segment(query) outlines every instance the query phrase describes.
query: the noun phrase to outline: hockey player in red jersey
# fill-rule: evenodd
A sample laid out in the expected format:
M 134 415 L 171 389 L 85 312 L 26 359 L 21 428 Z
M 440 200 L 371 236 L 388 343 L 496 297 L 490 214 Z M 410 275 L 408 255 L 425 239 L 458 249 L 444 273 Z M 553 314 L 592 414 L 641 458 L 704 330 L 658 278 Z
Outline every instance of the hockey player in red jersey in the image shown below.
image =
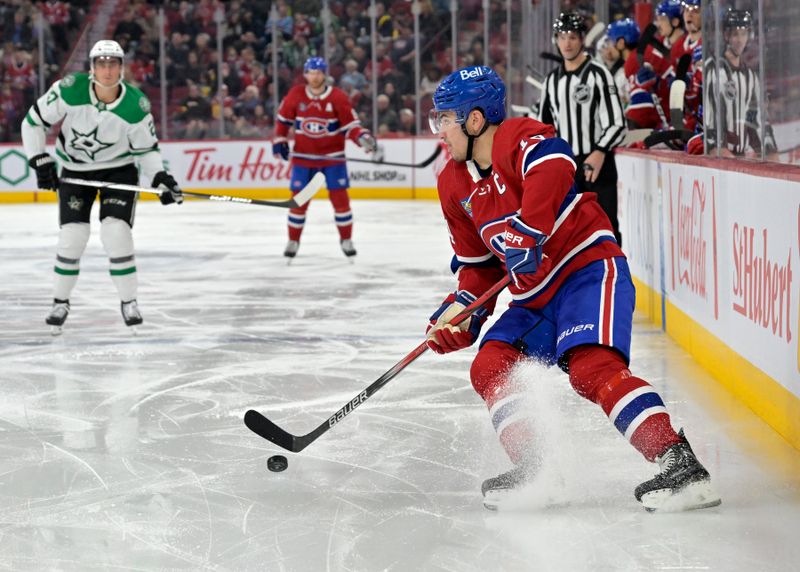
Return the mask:
M 532 480 L 541 461 L 536 454 L 536 442 L 520 390 L 508 380 L 513 366 L 527 358 L 563 368 L 577 394 L 599 405 L 615 426 L 647 460 L 659 462 L 661 472 L 635 489 L 635 497 L 650 511 L 668 504 L 691 508 L 715 506 L 721 501 L 712 488 L 708 472 L 698 461 L 682 433 L 675 433 L 661 397 L 649 383 L 633 374 L 628 368 L 635 293 L 625 258 L 616 241 L 609 221 L 592 193 L 579 193 L 574 184 L 576 166 L 569 144 L 556 136 L 552 127 L 529 118 L 505 119 L 505 86 L 493 69 L 479 65 L 455 71 L 436 88 L 430 126 L 446 145 L 452 157 L 438 178 L 438 192 L 455 254 L 452 265 L 459 284 L 430 319 L 427 344 L 439 354 L 459 350 L 474 343 L 491 307 L 477 313 L 457 327 L 447 322 L 507 273 L 513 301 L 483 337 L 470 371 L 473 388 L 484 399 L 500 442 L 516 467 L 483 483 L 484 506 L 497 509 L 506 493 Z
M 304 65 L 304 76 L 307 84 L 293 87 L 282 101 L 277 114 L 276 135 L 273 141 L 273 156 L 289 161 L 289 146 L 287 137 L 290 127 L 294 128 L 294 154 L 328 156 L 334 160 L 311 159 L 293 155 L 290 187 L 293 193 L 299 192 L 318 171 L 324 172 L 338 230 L 342 250 L 348 258 L 357 255 L 352 240 L 353 218 L 348 194 L 349 180 L 344 159 L 345 138 L 350 138 L 370 154 L 378 150 L 376 141 L 369 131 L 363 128 L 345 93 L 341 89 L 326 85 L 327 63 L 322 57 L 309 57 Z M 288 216 L 288 231 L 289 239 L 283 255 L 290 259 L 296 255 L 310 202 L 301 207 L 290 210 Z

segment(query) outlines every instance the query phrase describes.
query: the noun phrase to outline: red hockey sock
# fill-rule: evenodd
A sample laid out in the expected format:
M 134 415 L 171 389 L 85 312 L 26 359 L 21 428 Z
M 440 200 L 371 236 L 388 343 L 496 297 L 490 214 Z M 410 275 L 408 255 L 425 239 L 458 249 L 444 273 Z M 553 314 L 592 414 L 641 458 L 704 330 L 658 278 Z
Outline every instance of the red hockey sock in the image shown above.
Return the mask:
M 350 205 L 349 196 L 346 189 L 337 189 L 329 192 L 330 200 L 333 206 L 335 220 L 341 241 L 342 240 L 350 239 L 352 235 L 353 221 L 352 211 Z
M 570 381 L 577 393 L 600 406 L 615 426 L 645 458 L 652 461 L 669 447 L 681 440 L 671 426 L 669 415 L 661 398 L 654 388 L 644 380 L 632 375 L 621 355 L 611 348 L 597 345 L 588 345 L 572 349 L 569 358 L 569 369 Z
M 483 398 L 488 408 L 492 422 L 502 445 L 512 462 L 518 464 L 527 456 L 532 455 L 533 432 L 522 392 L 509 381 L 509 374 L 516 363 L 525 358 L 523 354 L 508 344 L 496 341 L 488 341 L 480 350 L 473 361 L 470 372 L 472 384 L 477 393 Z
M 299 241 L 304 228 L 306 212 L 310 203 L 307 203 L 298 208 L 293 208 L 289 210 L 287 224 L 289 240 Z

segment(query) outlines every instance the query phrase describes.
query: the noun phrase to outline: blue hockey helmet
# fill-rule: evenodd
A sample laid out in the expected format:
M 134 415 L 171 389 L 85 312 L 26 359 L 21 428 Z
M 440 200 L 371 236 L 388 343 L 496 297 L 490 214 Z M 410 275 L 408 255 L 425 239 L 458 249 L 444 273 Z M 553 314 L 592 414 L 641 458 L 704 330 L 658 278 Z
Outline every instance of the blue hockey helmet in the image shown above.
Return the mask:
M 624 39 L 626 46 L 632 46 L 638 43 L 640 35 L 640 30 L 638 25 L 632 18 L 626 18 L 615 21 L 608 25 L 606 35 L 610 38 L 612 42 L 616 43 L 620 38 Z
M 682 6 L 684 9 L 688 8 L 697 9 L 701 8 L 701 0 L 682 0 Z
M 429 123 L 433 133 L 439 133 L 441 126 L 441 113 L 449 111 L 456 113 L 456 122 L 463 126 L 470 112 L 475 109 L 480 109 L 489 124 L 500 124 L 505 118 L 505 87 L 504 83 L 494 70 L 486 66 L 469 66 L 453 72 L 441 81 L 433 95 L 434 106 L 429 115 Z
M 682 4 L 681 0 L 662 0 L 658 5 L 655 12 L 657 16 L 667 16 L 670 20 L 675 19 L 682 19 Z
M 323 57 L 314 56 L 310 57 L 305 61 L 303 69 L 303 74 L 313 70 L 319 70 L 327 74 L 328 69 L 328 65 L 326 61 Z

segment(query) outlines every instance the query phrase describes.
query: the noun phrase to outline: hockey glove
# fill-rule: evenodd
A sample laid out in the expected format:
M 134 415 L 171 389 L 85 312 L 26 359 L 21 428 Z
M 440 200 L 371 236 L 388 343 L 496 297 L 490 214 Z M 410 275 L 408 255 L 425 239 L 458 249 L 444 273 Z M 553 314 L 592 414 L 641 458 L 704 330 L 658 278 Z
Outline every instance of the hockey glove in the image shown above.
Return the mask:
M 640 88 L 646 91 L 652 92 L 654 89 L 658 78 L 651 64 L 645 63 L 639 70 L 636 75 L 636 82 Z
M 460 313 L 471 303 L 476 299 L 466 291 L 459 291 L 448 296 L 440 307 L 430 318 L 430 322 L 426 331 L 428 340 L 427 344 L 435 353 L 443 354 L 459 350 L 472 345 L 479 336 L 480 330 L 487 317 L 488 313 L 485 308 L 479 309 L 458 325 L 453 326 L 448 323 Z
M 56 192 L 58 185 L 58 178 L 55 161 L 48 153 L 42 153 L 31 158 L 27 164 L 36 171 L 37 183 L 37 188 Z
M 368 132 L 366 132 L 359 136 L 358 141 L 359 146 L 367 153 L 373 153 L 377 151 L 378 147 L 376 139 Z
M 272 146 L 272 153 L 274 158 L 281 158 L 285 161 L 289 161 L 289 143 L 285 140 L 276 140 Z
M 547 237 L 535 229 L 527 225 L 518 217 L 514 216 L 507 219 L 504 233 L 505 253 L 505 261 L 508 274 L 516 288 L 525 289 L 532 284 L 532 278 L 542 263 L 543 251 L 543 245 Z
M 183 195 L 175 179 L 167 171 L 160 171 L 155 176 L 151 186 L 162 191 L 159 197 L 162 204 L 166 205 L 174 203 L 181 204 L 183 201 Z

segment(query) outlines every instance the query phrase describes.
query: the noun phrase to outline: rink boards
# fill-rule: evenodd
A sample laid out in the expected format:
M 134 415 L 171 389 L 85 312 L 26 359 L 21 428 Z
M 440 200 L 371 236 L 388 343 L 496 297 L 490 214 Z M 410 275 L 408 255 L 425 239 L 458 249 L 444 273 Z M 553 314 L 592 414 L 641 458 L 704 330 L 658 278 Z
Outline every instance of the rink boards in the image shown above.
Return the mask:
M 270 141 L 255 141 L 202 140 L 166 142 L 160 144 L 164 161 L 184 190 L 269 199 L 288 197 L 290 172 L 289 163 L 272 158 Z M 445 151 L 435 161 L 425 168 L 398 167 L 369 162 L 350 162 L 348 166 L 352 198 L 375 199 L 436 199 L 435 184 L 436 174 L 446 160 Z M 53 193 L 36 193 L 35 172 L 29 167 L 21 145 L 3 144 L 0 148 L 0 202 L 48 202 L 56 200 Z M 434 153 L 438 141 L 432 138 L 396 138 L 380 140 L 385 161 L 413 164 L 422 163 Z M 354 142 L 347 140 L 346 155 L 351 158 L 369 161 L 369 157 Z M 155 196 L 147 196 L 145 200 L 156 200 Z M 48 151 L 55 157 L 52 145 Z M 140 181 L 144 186 L 150 182 Z
M 775 165 L 748 164 L 742 161 L 695 158 L 679 152 L 625 151 L 618 153 L 620 222 L 624 246 L 637 286 L 637 307 L 675 339 L 723 384 L 796 447 L 800 448 L 800 276 L 800 169 Z

